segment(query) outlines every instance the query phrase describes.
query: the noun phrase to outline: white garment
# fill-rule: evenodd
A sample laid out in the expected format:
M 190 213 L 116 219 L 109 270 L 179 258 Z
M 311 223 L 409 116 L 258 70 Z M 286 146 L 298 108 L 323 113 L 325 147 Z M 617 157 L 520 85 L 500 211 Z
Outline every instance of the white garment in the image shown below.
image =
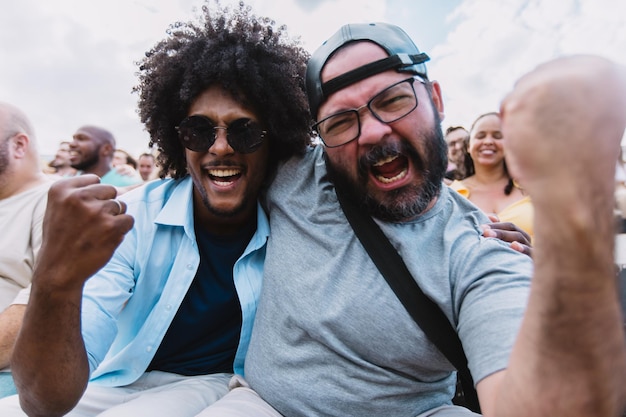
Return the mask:
M 122 387 L 104 387 L 93 384 L 89 385 L 78 406 L 65 416 L 70 417 L 88 417 L 92 416 L 111 417 L 148 417 L 161 416 L 192 417 L 226 394 L 228 390 L 228 382 L 233 374 L 214 374 L 191 377 L 157 371 L 153 371 L 145 374 L 132 384 Z M 14 395 L 0 400 L 0 416 L 5 417 L 22 417 L 27 415 L 20 408 L 18 395 Z
M 32 271 L 36 257 L 41 245 L 42 223 L 47 201 L 47 192 L 51 182 L 46 182 L 14 196 L 0 200 L 0 229 L 2 233 L 0 241 L 0 312 L 12 303 L 18 292 L 29 285 L 32 277 Z

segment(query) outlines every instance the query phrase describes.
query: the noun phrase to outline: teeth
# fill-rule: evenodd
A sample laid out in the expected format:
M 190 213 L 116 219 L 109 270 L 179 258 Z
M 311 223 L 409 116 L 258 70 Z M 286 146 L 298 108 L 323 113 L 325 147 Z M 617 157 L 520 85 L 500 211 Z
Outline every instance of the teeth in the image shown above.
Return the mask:
M 221 186 L 227 186 L 233 183 L 235 181 L 222 181 L 214 180 L 214 183 Z
M 381 166 L 390 162 L 394 160 L 399 156 L 397 155 L 393 155 L 395 156 L 389 156 L 379 160 L 373 165 L 377 167 L 380 166 Z
M 376 176 L 377 180 L 385 184 L 388 184 L 401 179 L 405 177 L 408 171 L 409 170 L 405 169 L 397 175 L 393 177 L 389 178 L 378 175 Z
M 237 169 L 213 169 L 208 171 L 211 176 L 218 177 L 230 177 L 239 174 L 241 171 Z

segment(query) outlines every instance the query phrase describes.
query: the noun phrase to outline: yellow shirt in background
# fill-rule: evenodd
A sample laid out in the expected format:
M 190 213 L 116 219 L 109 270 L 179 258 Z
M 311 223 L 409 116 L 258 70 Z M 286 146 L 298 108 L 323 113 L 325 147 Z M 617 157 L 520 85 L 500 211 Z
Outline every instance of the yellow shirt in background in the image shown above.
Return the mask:
M 519 228 L 523 230 L 530 235 L 532 241 L 534 237 L 533 223 L 534 215 L 534 209 L 529 195 L 515 202 L 496 214 L 501 222 L 509 222 L 514 224 Z M 470 190 L 464 185 L 462 181 L 455 180 L 448 186 L 463 196 L 469 199 L 470 194 Z

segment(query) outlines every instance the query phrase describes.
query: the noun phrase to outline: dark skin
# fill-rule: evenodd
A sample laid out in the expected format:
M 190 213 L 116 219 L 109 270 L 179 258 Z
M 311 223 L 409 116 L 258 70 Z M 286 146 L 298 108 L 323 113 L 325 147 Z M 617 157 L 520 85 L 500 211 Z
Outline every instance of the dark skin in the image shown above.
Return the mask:
M 62 415 L 69 411 L 81 395 L 88 380 L 89 370 L 86 354 L 77 355 L 74 347 L 83 345 L 80 327 L 80 307 L 84 282 L 107 263 L 127 232 L 133 227 L 134 219 L 125 213 L 126 205 L 120 201 L 121 207 L 113 200 L 117 193 L 113 186 L 99 184 L 98 176 L 87 174 L 58 181 L 51 187 L 43 227 L 43 243 L 41 247 L 39 262 L 33 274 L 31 296 L 18 342 L 22 348 L 15 350 L 12 360 L 15 383 L 20 393 L 20 404 L 29 404 L 28 411 L 30 416 L 45 415 Z M 39 390 L 26 387 L 26 382 L 39 368 L 24 366 L 34 357 L 29 347 L 36 347 L 38 358 L 44 363 L 55 363 L 59 366 L 47 382 L 46 390 L 57 388 L 60 392 L 74 391 L 76 396 L 68 401 L 56 403 L 56 408 L 37 409 Z M 36 320 L 30 320 L 29 316 L 38 317 L 47 316 L 69 330 L 64 333 L 65 343 L 58 343 L 59 333 L 55 326 L 38 326 Z M 67 233 L 68 229 L 81 231 L 81 233 Z M 72 361 L 59 361 L 58 358 L 68 358 Z M 73 369 L 64 369 L 65 365 Z
M 483 236 L 496 238 L 509 243 L 511 248 L 517 251 L 532 257 L 532 249 L 530 236 L 524 231 L 518 228 L 515 224 L 508 222 L 499 222 L 499 219 L 494 215 L 489 215 L 489 217 L 493 223 L 483 225 Z
M 111 165 L 113 154 L 115 148 L 113 139 L 109 132 L 94 126 L 83 126 L 77 130 L 70 145 L 71 156 L 70 159 L 72 167 L 81 170 L 85 173 L 95 174 L 101 177 L 111 170 Z

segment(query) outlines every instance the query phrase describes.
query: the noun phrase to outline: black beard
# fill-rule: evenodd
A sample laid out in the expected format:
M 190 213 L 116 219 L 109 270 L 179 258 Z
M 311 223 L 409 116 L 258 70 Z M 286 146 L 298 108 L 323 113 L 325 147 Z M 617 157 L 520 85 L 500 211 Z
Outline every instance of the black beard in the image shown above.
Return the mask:
M 372 216 L 384 221 L 399 222 L 411 220 L 423 213 L 431 203 L 440 193 L 447 166 L 446 145 L 441 127 L 437 123 L 431 134 L 421 138 L 426 145 L 426 155 L 423 159 L 412 145 L 404 139 L 400 142 L 389 143 L 374 147 L 358 161 L 358 177 L 356 181 L 350 177 L 342 167 L 336 167 L 325 157 L 326 163 L 330 178 L 337 188 L 341 187 L 347 195 L 365 209 Z M 391 191 L 381 200 L 368 195 L 367 190 L 368 173 L 373 163 L 382 157 L 398 155 L 403 155 L 410 159 L 416 169 L 423 173 L 423 184 L 413 184 Z
M 95 153 L 86 159 L 84 159 L 80 161 L 75 164 L 71 164 L 71 167 L 78 170 L 83 171 L 85 171 L 90 168 L 95 167 L 98 163 L 99 157 L 98 152 L 100 151 L 96 151 Z

